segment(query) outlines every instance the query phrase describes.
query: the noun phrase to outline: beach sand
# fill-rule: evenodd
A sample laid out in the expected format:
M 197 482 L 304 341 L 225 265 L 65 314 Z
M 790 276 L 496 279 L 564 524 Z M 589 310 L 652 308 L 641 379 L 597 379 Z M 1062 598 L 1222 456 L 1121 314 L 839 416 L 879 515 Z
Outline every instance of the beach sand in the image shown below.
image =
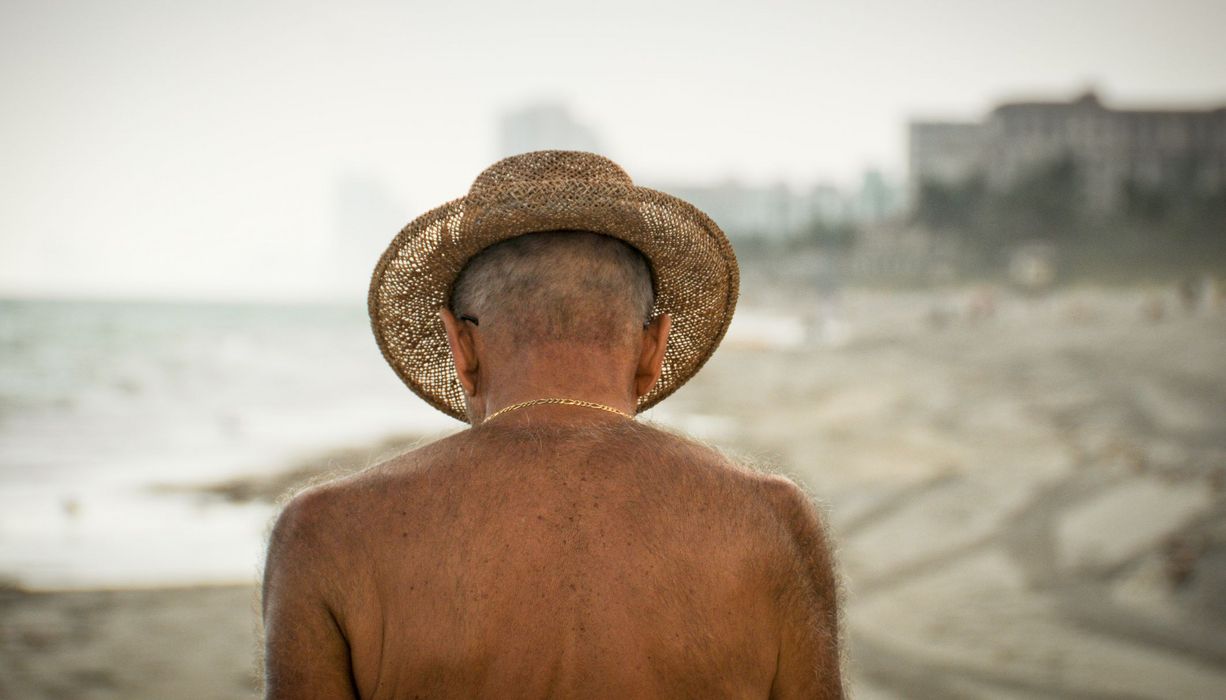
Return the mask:
M 167 589 L 30 593 L 11 590 L 0 591 L 0 698 L 22 699 L 61 698 L 85 699 L 105 698 L 158 699 L 185 698 L 207 700 L 251 697 L 257 693 L 258 623 L 256 589 L 250 585 Z
M 1226 315 L 1219 309 L 1186 314 L 1163 289 L 1125 292 L 1086 289 L 1037 299 L 1000 295 L 988 314 L 965 292 L 847 295 L 839 313 L 846 326 L 808 326 L 808 340 L 733 334 L 699 377 L 648 416 L 802 481 L 824 505 L 837 547 L 845 591 L 844 616 L 851 690 L 860 698 L 1216 698 L 1226 696 L 1226 351 Z M 258 634 L 253 585 L 155 590 L 0 594 L 0 698 L 238 698 L 252 695 Z M 332 454 L 278 477 L 200 485 L 201 498 L 272 499 L 323 471 L 362 467 L 367 450 Z

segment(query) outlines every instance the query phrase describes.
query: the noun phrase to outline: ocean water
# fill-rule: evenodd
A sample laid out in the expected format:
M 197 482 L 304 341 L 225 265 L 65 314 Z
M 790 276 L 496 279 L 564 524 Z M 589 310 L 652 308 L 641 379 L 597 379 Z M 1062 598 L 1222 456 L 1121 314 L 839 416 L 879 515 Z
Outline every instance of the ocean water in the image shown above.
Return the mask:
M 391 435 L 442 433 L 462 426 L 414 397 L 384 363 L 373 340 L 363 308 L 356 306 L 82 302 L 0 300 L 0 577 L 30 587 L 85 587 L 245 581 L 255 577 L 273 507 L 265 504 L 233 504 L 162 486 L 207 485 L 233 476 L 277 472 L 320 450 L 371 443 Z

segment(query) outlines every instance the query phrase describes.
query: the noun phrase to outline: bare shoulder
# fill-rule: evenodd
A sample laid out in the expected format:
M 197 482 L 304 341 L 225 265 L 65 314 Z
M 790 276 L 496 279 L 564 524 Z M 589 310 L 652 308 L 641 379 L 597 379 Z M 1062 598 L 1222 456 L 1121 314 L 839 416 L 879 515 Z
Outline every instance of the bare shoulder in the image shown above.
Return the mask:
M 635 442 L 661 456 L 662 460 L 679 466 L 684 465 L 714 477 L 732 480 L 745 487 L 751 486 L 757 478 L 766 475 L 745 465 L 716 448 L 682 434 L 648 423 L 634 423 L 632 437 Z
M 278 515 L 269 538 L 263 577 L 261 608 L 265 631 L 266 697 L 354 697 L 349 644 L 354 621 L 362 619 L 354 603 L 354 590 L 361 590 L 369 569 L 359 563 L 370 555 L 359 534 L 362 526 L 360 494 L 368 488 L 365 475 L 356 475 L 308 487 L 291 498 Z
M 315 485 L 300 491 L 287 501 L 276 518 L 268 540 L 265 587 L 274 586 L 285 573 L 299 580 L 309 580 L 315 582 L 314 588 L 322 595 L 333 590 L 332 576 L 342 567 L 340 559 L 347 551 L 343 530 L 338 524 L 346 522 L 347 501 L 352 490 L 352 478 L 346 478 Z
M 670 440 L 678 456 L 717 482 L 743 512 L 755 514 L 754 523 L 762 536 L 773 539 L 777 551 L 784 559 L 805 561 L 809 566 L 832 567 L 829 542 L 821 512 L 815 499 L 798 483 L 784 475 L 753 466 L 694 440 L 664 431 L 658 431 L 666 442 Z
M 792 479 L 778 474 L 760 474 L 759 479 L 764 498 L 780 522 L 795 536 L 803 540 L 820 537 L 824 542 L 824 527 L 821 515 L 814 498 Z
M 804 493 L 794 482 L 783 476 L 749 464 L 714 447 L 692 438 L 651 424 L 639 423 L 638 428 L 639 438 L 651 445 L 652 449 L 661 449 L 678 459 L 721 477 L 736 481 L 740 487 L 771 492 L 779 490 L 781 495 L 788 489 L 803 497 Z
M 820 513 L 815 501 L 803 488 L 790 478 L 754 465 L 690 438 L 650 426 L 644 426 L 655 449 L 662 449 L 663 453 L 672 457 L 671 462 L 681 466 L 683 478 L 687 473 L 710 482 L 740 506 L 765 518 L 781 532 L 786 534 L 788 540 L 808 540 L 822 536 L 823 527 Z
M 761 555 L 759 573 L 764 576 L 775 608 L 779 638 L 778 664 L 771 697 L 790 698 L 799 697 L 843 698 L 840 641 L 840 588 L 831 544 L 818 503 L 803 487 L 788 477 L 749 466 L 693 442 L 688 448 L 695 456 L 706 453 L 706 469 L 722 481 L 740 519 L 739 530 Z
M 768 529 L 775 538 L 776 551 L 789 563 L 803 562 L 810 566 L 817 564 L 826 569 L 832 566 L 829 540 L 821 511 L 814 497 L 795 481 L 781 474 L 758 471 L 742 467 L 746 473 L 744 477 L 757 505 L 764 510 L 764 516 L 770 525 Z
M 270 556 L 280 553 L 288 554 L 300 548 L 314 552 L 316 559 L 352 552 L 355 541 L 364 529 L 364 525 L 376 515 L 380 498 L 390 479 L 397 475 L 401 478 L 412 475 L 433 445 L 427 445 L 350 475 L 311 485 L 299 491 L 286 500 L 274 524 L 269 540 Z
M 781 623 L 779 661 L 771 697 L 790 698 L 794 697 L 843 698 L 840 616 L 840 591 L 833 550 L 820 512 L 813 499 L 799 485 L 783 476 L 763 476 L 763 491 L 778 527 L 775 547 L 778 579 L 774 582 Z

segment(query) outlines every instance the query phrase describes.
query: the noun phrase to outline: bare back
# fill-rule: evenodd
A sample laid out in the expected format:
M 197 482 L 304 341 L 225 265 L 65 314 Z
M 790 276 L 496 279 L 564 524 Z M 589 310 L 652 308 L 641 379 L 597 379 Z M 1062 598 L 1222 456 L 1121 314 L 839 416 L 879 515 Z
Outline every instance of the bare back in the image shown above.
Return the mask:
M 313 543 L 299 574 L 324 581 L 317 594 L 349 656 L 351 693 L 364 698 L 459 697 L 760 697 L 788 695 L 787 687 L 806 688 L 805 697 L 837 696 L 839 687 L 832 580 L 824 542 L 805 542 L 805 505 L 790 482 L 740 469 L 708 449 L 636 422 L 620 421 L 575 427 L 543 428 L 490 425 L 462 433 L 300 498 L 283 519 L 305 521 L 277 526 Z M 788 648 L 804 637 L 822 648 L 796 670 Z M 791 673 L 810 678 L 811 683 L 789 685 L 780 679 Z M 275 602 L 278 581 L 270 576 L 270 592 Z

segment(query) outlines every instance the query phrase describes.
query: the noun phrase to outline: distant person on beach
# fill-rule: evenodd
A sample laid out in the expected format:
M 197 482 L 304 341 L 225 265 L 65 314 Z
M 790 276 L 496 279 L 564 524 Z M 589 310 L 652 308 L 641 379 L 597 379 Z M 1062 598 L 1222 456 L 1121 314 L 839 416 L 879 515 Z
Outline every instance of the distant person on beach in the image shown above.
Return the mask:
M 289 502 L 271 534 L 263 587 L 267 698 L 841 698 L 838 608 L 832 558 L 818 513 L 801 489 L 784 478 L 753 471 L 700 444 L 635 420 L 634 415 L 670 395 L 698 371 L 724 336 L 736 303 L 739 273 L 731 248 L 716 224 L 693 207 L 666 194 L 635 186 L 617 164 L 587 152 L 541 151 L 501 160 L 481 174 L 465 197 L 422 215 L 398 234 L 374 271 L 369 304 L 375 337 L 392 368 L 421 398 L 472 427 L 349 477 L 308 489 Z

